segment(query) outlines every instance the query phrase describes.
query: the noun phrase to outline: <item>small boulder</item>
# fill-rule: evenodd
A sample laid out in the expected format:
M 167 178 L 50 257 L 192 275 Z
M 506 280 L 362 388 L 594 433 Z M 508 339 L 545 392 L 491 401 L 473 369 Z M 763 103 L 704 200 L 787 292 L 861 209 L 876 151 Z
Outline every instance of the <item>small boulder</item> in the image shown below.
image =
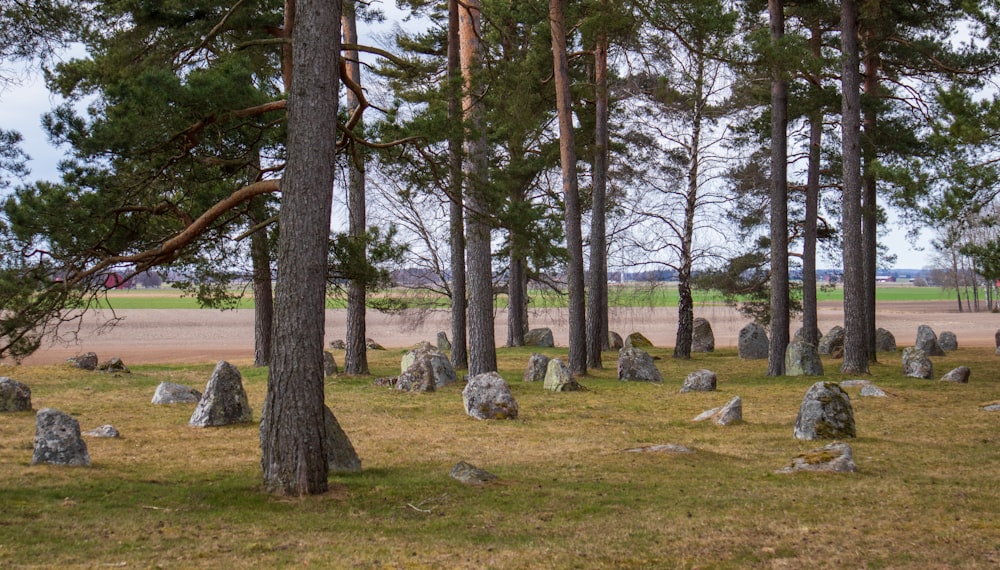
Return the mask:
M 992 402 L 981 405 L 981 410 L 986 411 L 1000 412 L 1000 402 Z
M 116 374 L 130 374 L 131 372 L 119 357 L 112 357 L 112 358 L 99 364 L 97 368 L 99 371 Z
M 836 382 L 816 382 L 805 394 L 794 426 L 794 437 L 803 440 L 828 439 L 838 439 L 848 437 L 856 437 L 855 425 L 850 398 Z
M 531 329 L 525 334 L 524 341 L 524 345 L 545 348 L 549 348 L 554 346 L 554 341 L 553 334 L 550 328 L 543 328 Z
M 648 353 L 641 349 L 634 347 L 626 347 L 619 350 L 618 367 L 618 380 L 623 381 L 634 381 L 663 383 L 662 375 L 656 366 L 654 360 Z
M 641 333 L 637 332 L 633 332 L 627 336 L 624 342 L 624 348 L 639 348 L 644 349 L 653 348 L 653 343 Z
M 333 349 L 344 350 L 346 349 L 346 342 L 342 339 L 336 339 L 338 340 L 331 341 L 329 346 Z
M 324 377 L 329 377 L 338 374 L 339 370 L 333 354 L 329 351 L 324 351 L 323 356 Z
M 384 350 L 386 349 L 372 338 L 366 338 L 366 348 L 369 350 Z
M 332 411 L 328 406 L 324 406 L 325 452 L 329 471 L 335 473 L 357 472 L 361 471 L 361 462 L 349 438 L 340 425 Z
M 0 412 L 14 412 L 29 411 L 32 409 L 31 396 L 31 391 L 29 387 L 22 383 L 7 377 L 0 377 Z
M 684 393 L 695 391 L 704 392 L 711 391 L 715 391 L 717 386 L 717 375 L 712 371 L 705 369 L 700 369 L 692 372 L 687 376 L 679 392 Z
M 805 342 L 793 342 L 788 344 L 785 355 L 785 374 L 789 376 L 823 376 L 823 371 L 822 361 L 815 346 Z
M 895 337 L 891 332 L 883 328 L 878 328 L 876 331 L 876 350 L 879 352 L 896 352 L 897 348 Z
M 785 474 L 806 471 L 842 472 L 856 472 L 856 465 L 853 460 L 853 455 L 850 446 L 841 442 L 835 442 L 821 448 L 815 449 L 793 458 L 791 464 L 775 472 Z
M 862 397 L 886 397 L 889 395 L 879 387 L 873 384 L 868 384 L 861 387 L 859 394 Z
M 710 409 L 695 417 L 692 421 L 701 421 L 710 420 L 714 423 L 721 426 L 726 426 L 742 422 L 742 399 L 738 396 L 736 396 L 722 407 Z
M 843 350 L 845 338 L 845 330 L 842 326 L 836 325 L 831 328 L 829 332 L 821 338 L 817 346 L 817 350 L 820 355 L 828 355 L 835 356 L 836 353 L 843 354 Z
M 196 407 L 189 421 L 189 425 L 193 427 L 214 427 L 242 423 L 251 423 L 253 419 L 253 414 L 248 402 L 247 396 L 243 386 L 241 374 L 236 367 L 225 361 L 219 361 L 216 366 Z
M 37 413 L 36 420 L 36 426 L 32 464 L 47 464 L 77 466 L 89 466 L 91 462 L 86 444 L 81 436 L 79 422 L 67 414 L 51 408 L 44 408 Z
M 960 383 L 968 383 L 971 372 L 970 368 L 966 366 L 960 366 L 946 373 L 941 379 L 941 381 Z
M 166 382 L 162 382 L 157 386 L 152 399 L 153 404 L 198 403 L 201 398 L 201 393 L 193 388 L 176 383 Z
M 765 327 L 755 322 L 746 325 L 739 331 L 738 340 L 738 353 L 740 358 L 749 360 L 764 359 L 768 358 L 769 352 L 769 341 Z
M 915 348 L 923 351 L 928 356 L 944 356 L 944 352 L 940 347 L 937 336 L 933 330 L 929 325 L 924 324 L 919 326 L 915 343 Z
M 715 344 L 715 340 L 713 331 L 709 321 L 704 318 L 699 317 L 694 319 L 692 327 L 692 352 L 703 353 L 709 353 L 714 352 Z
M 546 390 L 557 392 L 582 390 L 582 386 L 574 379 L 570 370 L 560 359 L 551 359 L 548 364 L 543 387 Z
M 436 341 L 437 349 L 442 352 L 446 351 L 450 351 L 452 349 L 452 345 L 445 331 L 439 331 L 436 337 Z
M 527 367 L 523 375 L 523 381 L 528 382 L 544 382 L 545 376 L 550 358 L 540 353 L 533 353 L 529 359 Z
M 466 413 L 473 418 L 484 420 L 495 419 L 516 419 L 518 415 L 518 404 L 512 395 L 509 385 L 497 372 L 487 372 L 470 377 L 462 393 Z
M 450 477 L 459 481 L 465 484 L 474 485 L 480 485 L 497 479 L 497 476 L 482 469 L 476 467 L 464 461 L 460 461 L 450 470 Z
M 933 375 L 933 364 L 927 353 L 914 347 L 906 347 L 902 353 L 902 366 L 904 376 L 909 377 L 925 379 L 930 379 Z
M 609 331 L 608 336 L 608 344 L 609 350 L 619 350 L 624 347 L 624 343 L 621 335 L 613 331 Z
M 938 337 L 938 343 L 940 348 L 944 351 L 954 351 L 958 350 L 958 343 L 956 334 L 951 331 L 943 331 Z
M 82 433 L 81 435 L 99 438 L 120 438 L 120 433 L 113 425 L 107 424 Z
M 795 331 L 790 340 L 791 342 L 806 341 L 805 335 L 805 331 L 804 327 L 800 327 Z M 816 345 L 823 337 L 823 333 L 817 329 L 815 331 L 817 340 Z
M 99 361 L 97 354 L 93 352 L 89 352 L 67 359 L 67 362 L 81 369 L 86 370 L 93 371 L 97 369 Z
M 424 341 L 414 349 L 405 354 L 401 360 L 401 373 L 396 387 L 401 390 L 410 391 L 431 391 L 458 381 L 457 375 L 448 357 L 442 352 Z

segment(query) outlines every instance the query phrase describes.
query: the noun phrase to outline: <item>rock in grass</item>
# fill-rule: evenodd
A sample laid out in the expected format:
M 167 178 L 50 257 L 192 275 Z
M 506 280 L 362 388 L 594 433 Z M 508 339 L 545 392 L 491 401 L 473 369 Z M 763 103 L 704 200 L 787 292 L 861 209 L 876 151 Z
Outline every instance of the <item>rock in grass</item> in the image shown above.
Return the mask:
M 933 364 L 926 352 L 914 347 L 906 347 L 902 353 L 902 367 L 904 376 L 909 377 L 925 379 L 930 379 L 933 375 Z
M 642 349 L 634 347 L 624 347 L 619 352 L 617 375 L 619 381 L 633 381 L 663 383 L 662 375 L 656 366 L 652 357 Z
M 966 366 L 960 366 L 946 373 L 941 379 L 941 381 L 960 383 L 968 383 L 971 372 L 970 368 Z
M 873 384 L 867 384 L 861 388 L 859 395 L 862 397 L 886 397 L 889 395 L 879 387 Z
M 625 449 L 623 452 L 642 453 L 664 453 L 683 454 L 694 453 L 691 449 L 679 444 L 667 443 L 669 444 L 659 444 Z
M 112 424 L 106 424 L 97 428 L 83 432 L 82 435 L 99 438 L 120 438 L 120 433 Z
M 324 427 L 326 435 L 325 442 L 325 453 L 329 471 L 334 473 L 357 472 L 361 471 L 361 461 L 349 438 L 340 426 L 333 413 L 328 406 L 324 406 Z
M 464 461 L 460 461 L 451 469 L 450 474 L 451 477 L 465 484 L 474 485 L 480 485 L 497 479 L 497 476 L 489 472 L 474 466 Z
M 488 372 L 470 377 L 462 393 L 464 405 L 467 415 L 480 420 L 501 419 L 516 419 L 518 415 L 518 403 L 514 398 L 506 381 L 497 372 Z
M 189 425 L 195 427 L 214 427 L 242 423 L 252 423 L 253 415 L 242 382 L 241 375 L 236 367 L 225 361 L 220 361 L 215 368 L 202 396 L 189 421 Z
M 698 317 L 693 320 L 692 327 L 692 342 L 691 351 L 698 353 L 709 353 L 714 352 L 715 344 L 715 340 L 713 331 L 709 321 L 704 318 Z
M 738 354 L 741 359 L 764 359 L 768 358 L 769 350 L 769 340 L 764 327 L 756 322 L 753 322 L 746 325 L 740 330 L 738 338 Z
M 524 341 L 525 346 L 532 346 L 546 348 L 550 348 L 554 346 L 554 339 L 553 334 L 550 328 L 545 327 L 543 328 L 531 329 L 525 334 Z
M 448 338 L 447 333 L 443 331 L 439 331 L 436 336 L 436 341 L 437 349 L 443 352 L 452 350 L 452 344 Z
M 883 328 L 878 328 L 876 332 L 876 350 L 879 352 L 896 352 L 897 348 L 895 337 L 891 332 Z
M 99 362 L 97 354 L 93 352 L 89 352 L 67 359 L 67 362 L 78 368 L 91 371 L 96 370 Z
M 91 462 L 86 444 L 81 436 L 79 422 L 67 414 L 51 408 L 44 408 L 37 413 L 32 465 L 45 464 L 76 466 L 90 466 Z
M 829 382 L 816 382 L 805 394 L 794 427 L 794 437 L 801 440 L 856 438 L 855 424 L 850 399 L 837 383 Z
M 933 330 L 929 325 L 924 324 L 919 326 L 915 343 L 915 348 L 923 351 L 929 356 L 944 356 L 944 352 L 940 347 L 937 336 Z
M 525 371 L 522 378 L 524 382 L 544 382 L 545 376 L 550 358 L 540 353 L 533 353 L 530 357 Z
M 335 375 L 340 371 L 333 355 L 330 351 L 323 351 L 323 359 L 324 377 L 330 377 Z
M 184 385 L 168 382 L 162 382 L 157 386 L 152 399 L 152 404 L 196 403 L 200 401 L 201 395 L 199 391 Z
M 793 342 L 786 345 L 785 362 L 786 375 L 791 376 L 823 376 L 823 366 L 818 351 L 812 344 L 804 342 Z
M 115 374 L 130 374 L 131 372 L 119 357 L 113 357 L 108 360 L 99 364 L 97 368 L 100 371 Z
M 802 471 L 814 471 L 847 473 L 856 471 L 856 465 L 853 460 L 852 449 L 847 443 L 835 442 L 821 448 L 811 450 L 792 459 L 791 464 L 777 471 L 782 474 L 794 473 Z
M 842 326 L 834 325 L 827 334 L 820 339 L 816 350 L 822 355 L 833 355 L 839 353 L 842 355 L 845 339 L 845 330 Z
M 622 338 L 620 334 L 613 331 L 609 331 L 608 336 L 608 346 L 609 350 L 619 350 L 624 347 L 624 343 Z
M 637 332 L 633 332 L 627 336 L 624 342 L 624 347 L 627 348 L 631 347 L 645 349 L 654 347 L 653 343 L 645 336 L 641 333 Z
M 557 392 L 582 390 L 582 386 L 574 379 L 570 370 L 560 359 L 551 359 L 548 364 L 543 387 L 546 390 Z
M 1000 412 L 1000 401 L 996 402 L 993 402 L 981 405 L 981 409 L 984 411 L 995 412 Z
M 943 331 L 938 338 L 939 347 L 944 351 L 954 351 L 958 350 L 958 344 L 957 337 L 953 331 Z
M 726 426 L 742 422 L 742 401 L 740 397 L 736 396 L 725 405 L 721 407 L 708 410 L 695 417 L 692 421 L 701 421 L 710 420 L 714 423 L 721 426 Z
M 428 343 L 424 341 L 413 350 L 406 353 L 401 360 L 401 373 L 396 387 L 401 390 L 414 391 L 433 391 L 441 387 L 457 382 L 457 375 L 447 355 Z
M 687 375 L 680 391 L 682 393 L 697 391 L 702 392 L 715 391 L 717 386 L 717 375 L 713 371 L 705 369 L 700 369 L 692 372 Z
M 29 411 L 32 409 L 31 396 L 31 390 L 27 385 L 7 377 L 0 377 L 0 412 L 12 412 Z

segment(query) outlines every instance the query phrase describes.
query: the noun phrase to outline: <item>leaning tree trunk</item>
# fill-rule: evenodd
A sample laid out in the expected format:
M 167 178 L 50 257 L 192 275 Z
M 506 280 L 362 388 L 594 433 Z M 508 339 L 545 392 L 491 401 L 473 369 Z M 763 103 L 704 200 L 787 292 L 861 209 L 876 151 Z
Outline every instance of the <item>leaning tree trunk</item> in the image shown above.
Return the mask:
M 606 209 L 609 133 L 609 102 L 607 70 L 608 35 L 602 32 L 598 37 L 595 49 L 595 141 L 593 167 L 592 215 L 590 238 L 590 283 L 587 310 L 587 365 L 593 368 L 602 369 L 602 351 L 608 347 L 608 302 Z
M 459 27 L 459 0 L 449 0 L 448 49 L 448 114 L 450 126 L 448 142 L 449 184 L 449 219 L 451 286 L 451 325 L 452 336 L 451 363 L 457 369 L 468 369 L 466 321 L 467 301 L 465 255 L 466 251 L 463 190 L 462 149 L 463 142 L 461 98 L 462 88 L 461 55 Z
M 771 178 L 770 201 L 771 216 L 770 225 L 770 262 L 771 272 L 770 281 L 771 333 L 768 364 L 768 376 L 783 376 L 785 372 L 784 365 L 784 356 L 789 340 L 788 219 L 787 196 L 787 82 L 784 78 L 784 72 L 779 64 L 773 63 L 771 84 Z M 769 0 L 771 43 L 777 45 L 784 34 L 783 2 L 779 0 Z
M 568 366 L 574 374 L 587 374 L 585 298 L 580 200 L 576 170 L 576 156 L 565 25 L 562 0 L 550 0 L 550 22 L 555 84 L 559 122 L 560 150 L 564 200 L 565 229 L 568 255 L 567 273 L 569 296 L 568 324 L 569 332 L 569 345 Z
M 370 373 L 367 360 L 366 325 L 366 297 L 367 285 L 364 278 L 356 277 L 349 281 L 347 287 L 347 298 L 344 372 L 353 375 L 362 375 Z M 365 159 L 362 149 L 356 146 L 353 154 L 348 161 L 348 193 L 347 200 L 349 224 L 348 232 L 351 239 L 361 242 L 361 246 L 356 250 L 367 258 L 367 249 L 364 243 L 366 226 L 366 180 Z M 358 41 L 357 30 L 356 8 L 354 0 L 345 0 L 343 4 L 342 24 L 344 41 L 356 45 Z M 355 85 L 361 85 L 361 66 L 358 53 L 355 49 L 343 53 L 347 75 Z M 360 100 L 355 92 L 347 89 L 347 111 L 352 112 L 360 106 Z M 363 123 L 359 120 L 355 129 L 361 129 Z
M 267 491 L 287 495 L 319 494 L 328 490 L 325 445 L 323 349 L 326 275 L 330 219 L 335 172 L 338 96 L 340 43 L 340 2 L 298 0 L 296 24 L 292 31 L 294 70 L 288 101 L 287 163 L 283 180 L 274 325 L 274 348 L 260 428 L 262 456 L 263 486 Z
M 467 281 L 469 298 L 468 307 L 469 376 L 497 370 L 493 304 L 492 259 L 486 195 L 486 141 L 483 126 L 483 107 L 479 89 L 481 58 L 480 0 L 466 0 L 460 10 L 461 63 L 465 92 L 465 179 L 467 184 L 466 253 Z
M 863 271 L 861 192 L 860 89 L 859 55 L 857 33 L 858 27 L 858 8 L 856 0 L 847 0 L 842 3 L 841 15 L 842 71 L 842 113 L 843 179 L 842 217 L 843 235 L 844 303 L 844 325 L 845 331 L 844 358 L 841 369 L 842 374 L 867 374 L 869 370 L 865 338 L 864 276 Z

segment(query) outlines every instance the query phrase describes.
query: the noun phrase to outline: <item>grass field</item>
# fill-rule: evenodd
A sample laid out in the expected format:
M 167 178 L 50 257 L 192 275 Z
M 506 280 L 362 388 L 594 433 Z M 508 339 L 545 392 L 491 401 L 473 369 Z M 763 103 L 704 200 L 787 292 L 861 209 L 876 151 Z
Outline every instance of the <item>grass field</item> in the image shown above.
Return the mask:
M 200 308 L 195 298 L 182 295 L 180 291 L 167 287 L 156 289 L 112 290 L 100 302 L 102 306 L 112 305 L 115 309 L 189 309 Z M 609 299 L 612 306 L 637 307 L 675 307 L 678 299 L 676 284 L 658 284 L 651 286 L 632 285 L 611 287 Z M 880 302 L 903 301 L 951 301 L 955 299 L 954 291 L 936 287 L 882 286 L 877 288 L 877 298 Z M 417 306 L 447 307 L 449 302 L 445 298 L 411 290 L 397 289 L 384 294 Z M 566 298 L 548 290 L 531 291 L 531 302 L 533 307 L 562 307 L 566 305 Z M 695 291 L 696 303 L 723 303 L 721 295 L 712 291 Z M 842 301 L 844 292 L 840 288 L 829 291 L 819 291 L 818 296 L 819 301 Z M 344 298 L 332 297 L 328 301 L 328 308 L 345 308 Z M 253 298 L 248 294 L 240 303 L 239 308 L 254 308 Z M 506 307 L 506 296 L 501 295 L 497 300 L 498 307 Z
M 893 395 L 884 399 L 852 397 L 859 436 L 851 441 L 858 473 L 775 475 L 794 456 L 825 443 L 796 441 L 791 433 L 802 395 L 816 378 L 767 378 L 765 361 L 740 361 L 732 351 L 698 355 L 690 361 L 674 361 L 664 349 L 653 349 L 666 382 L 662 385 L 618 382 L 612 353 L 605 354 L 606 368 L 580 380 L 588 391 L 556 394 L 520 380 L 530 350 L 500 349 L 500 367 L 521 407 L 519 420 L 479 422 L 464 414 L 459 385 L 428 394 L 402 393 L 374 386 L 371 377 L 333 377 L 326 384 L 327 399 L 363 459 L 362 473 L 330 477 L 332 490 L 324 496 L 288 499 L 261 493 L 257 425 L 197 430 L 186 426 L 194 405 L 156 406 L 148 403 L 159 381 L 179 382 L 202 389 L 213 366 L 138 366 L 131 375 L 111 376 L 59 366 L 7 368 L 3 373 L 31 386 L 35 408 L 53 407 L 74 415 L 85 430 L 109 423 L 121 430 L 122 439 L 88 439 L 92 468 L 30 466 L 35 413 L 0 413 L 0 567 L 262 568 L 300 566 L 343 568 L 997 568 L 1000 555 L 1000 413 L 980 411 L 980 404 L 1000 399 L 1000 368 L 991 349 L 963 349 L 935 360 L 936 377 L 962 363 L 974 370 L 968 385 L 902 378 L 896 353 L 873 368 L 872 380 Z M 701 411 L 723 404 L 737 394 L 743 398 L 745 423 L 726 428 L 690 420 Z M 447 477 L 451 467 L 461 459 L 497 474 L 499 481 L 480 487 L 465 486 Z M 679 394 L 684 375 L 697 368 L 712 368 L 719 376 L 718 392 Z M 266 389 L 266 371 L 239 362 L 256 419 Z M 375 375 L 397 375 L 401 350 L 369 353 Z M 677 443 L 695 450 L 687 455 L 622 452 L 629 447 Z M 836 361 L 826 360 L 827 380 L 839 380 Z

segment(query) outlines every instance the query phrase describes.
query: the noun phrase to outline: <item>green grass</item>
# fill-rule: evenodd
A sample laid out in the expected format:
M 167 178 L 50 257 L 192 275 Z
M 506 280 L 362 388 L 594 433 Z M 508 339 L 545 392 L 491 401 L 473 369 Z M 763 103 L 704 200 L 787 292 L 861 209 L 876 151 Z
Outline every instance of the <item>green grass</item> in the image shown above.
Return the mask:
M 402 393 L 374 386 L 371 377 L 335 377 L 327 380 L 327 399 L 363 459 L 363 473 L 331 477 L 331 491 L 324 496 L 288 499 L 261 493 L 257 425 L 200 430 L 186 426 L 193 406 L 154 406 L 148 401 L 160 380 L 203 387 L 213 365 L 136 366 L 132 375 L 110 376 L 60 366 L 7 368 L 3 373 L 31 386 L 35 408 L 54 407 L 73 414 L 85 429 L 112 422 L 124 435 L 120 440 L 88 440 L 93 467 L 29 466 L 35 422 L 33 413 L 0 414 L 0 567 L 281 567 L 306 565 L 337 568 L 990 568 L 1000 563 L 1000 414 L 979 411 L 979 404 L 1000 399 L 1000 369 L 991 349 L 964 349 L 934 360 L 938 376 L 961 363 L 974 369 L 970 385 L 902 378 L 897 354 L 883 355 L 871 378 L 894 396 L 884 400 L 852 396 L 859 437 L 852 440 L 858 473 L 775 475 L 794 456 L 824 443 L 795 441 L 791 432 L 802 395 L 817 378 L 768 378 L 764 361 L 740 361 L 731 350 L 675 361 L 665 349 L 653 349 L 666 382 L 661 385 L 617 382 L 612 352 L 604 355 L 606 368 L 580 380 L 589 390 L 555 395 L 520 380 L 530 349 L 500 349 L 499 365 L 521 407 L 519 420 L 480 422 L 465 416 L 458 385 L 429 394 Z M 725 428 L 689 420 L 705 409 L 723 404 L 736 394 L 743 398 L 745 423 Z M 462 459 L 499 475 L 496 483 L 471 488 L 449 479 L 447 471 Z M 697 368 L 712 368 L 719 376 L 718 392 L 679 394 L 684 375 Z M 266 384 L 266 372 L 239 361 L 251 404 L 259 414 Z M 397 374 L 401 349 L 369 353 L 375 376 Z M 624 448 L 673 442 L 695 449 L 691 455 L 623 453 Z M 838 380 L 837 361 L 826 360 L 827 380 Z M 565 356 L 565 350 L 546 349 L 550 356 Z

